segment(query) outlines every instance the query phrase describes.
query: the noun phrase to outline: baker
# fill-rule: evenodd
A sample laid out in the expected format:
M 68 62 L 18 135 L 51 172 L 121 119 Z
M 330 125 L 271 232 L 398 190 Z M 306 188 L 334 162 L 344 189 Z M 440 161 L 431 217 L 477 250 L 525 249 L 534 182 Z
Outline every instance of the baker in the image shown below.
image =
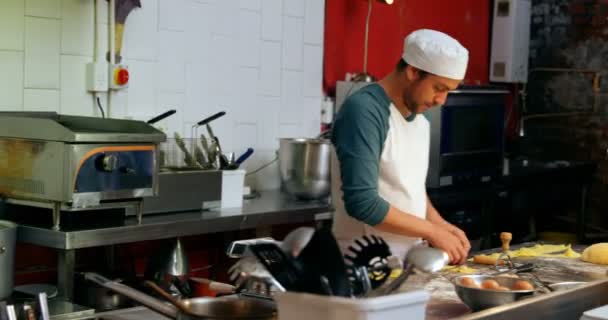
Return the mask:
M 433 246 L 447 252 L 453 265 L 464 263 L 470 249 L 470 243 L 462 230 L 446 221 L 434 207 L 428 197 L 425 185 L 429 160 L 430 126 L 425 117 L 419 114 L 432 107 L 439 107 L 445 103 L 448 92 L 456 88 L 465 76 L 468 62 L 468 51 L 458 41 L 444 33 L 421 28 L 405 37 L 402 56 L 392 71 L 382 79 L 359 90 L 347 98 L 337 114 L 332 131 L 332 199 L 336 210 L 334 215 L 333 232 L 343 251 L 362 235 L 378 235 L 388 243 L 393 254 L 402 258 L 412 246 L 425 239 Z

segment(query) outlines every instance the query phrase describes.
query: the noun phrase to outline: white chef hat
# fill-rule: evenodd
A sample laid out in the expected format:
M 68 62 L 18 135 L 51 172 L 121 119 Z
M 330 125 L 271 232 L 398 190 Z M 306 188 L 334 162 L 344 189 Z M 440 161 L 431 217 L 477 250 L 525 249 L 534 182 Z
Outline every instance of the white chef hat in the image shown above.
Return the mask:
M 447 78 L 458 80 L 464 79 L 468 62 L 468 50 L 461 45 L 457 40 L 444 33 L 438 31 L 426 29 L 420 29 L 409 34 L 404 41 L 404 49 L 402 57 L 409 65 L 430 73 Z

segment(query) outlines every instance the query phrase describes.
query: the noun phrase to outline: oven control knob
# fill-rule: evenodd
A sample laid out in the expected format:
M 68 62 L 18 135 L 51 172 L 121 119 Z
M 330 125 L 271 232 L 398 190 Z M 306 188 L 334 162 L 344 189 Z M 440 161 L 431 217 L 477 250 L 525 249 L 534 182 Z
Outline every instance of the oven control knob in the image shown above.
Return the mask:
M 118 167 L 118 160 L 117 156 L 110 154 L 106 154 L 108 155 L 103 155 L 101 158 L 101 169 L 104 171 L 110 172 L 116 170 Z

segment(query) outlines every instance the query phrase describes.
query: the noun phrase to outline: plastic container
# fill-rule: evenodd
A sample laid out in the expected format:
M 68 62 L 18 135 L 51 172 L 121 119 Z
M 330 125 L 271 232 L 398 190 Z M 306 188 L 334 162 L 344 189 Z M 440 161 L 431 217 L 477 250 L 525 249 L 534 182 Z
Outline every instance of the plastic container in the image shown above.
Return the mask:
M 604 320 L 608 319 L 608 305 L 604 305 L 604 306 L 596 308 L 591 310 L 585 311 L 580 319 L 583 320 Z
M 243 202 L 244 182 L 245 175 L 246 171 L 242 169 L 237 170 L 222 170 L 222 180 L 221 203 L 221 208 L 231 208 L 242 207 Z
M 426 306 L 431 294 L 425 290 L 415 290 L 380 297 L 353 299 L 338 297 L 331 297 L 304 293 L 290 292 L 275 293 L 274 298 L 277 303 L 279 320 L 336 320 L 340 319 L 359 320 L 412 319 L 410 320 L 425 319 Z

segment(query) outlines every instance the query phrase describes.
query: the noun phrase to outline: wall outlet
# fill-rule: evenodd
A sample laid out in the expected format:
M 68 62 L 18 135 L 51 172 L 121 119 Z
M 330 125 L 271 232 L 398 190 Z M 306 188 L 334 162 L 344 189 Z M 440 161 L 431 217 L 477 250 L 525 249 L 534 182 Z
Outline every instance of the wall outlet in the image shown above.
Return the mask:
M 116 64 L 110 66 L 109 70 L 110 82 L 110 89 L 117 90 L 128 88 L 130 75 L 127 65 L 123 64 Z
M 86 86 L 88 91 L 93 92 L 107 92 L 109 87 L 108 79 L 108 75 L 107 71 L 108 65 L 107 63 L 88 63 L 86 67 Z

